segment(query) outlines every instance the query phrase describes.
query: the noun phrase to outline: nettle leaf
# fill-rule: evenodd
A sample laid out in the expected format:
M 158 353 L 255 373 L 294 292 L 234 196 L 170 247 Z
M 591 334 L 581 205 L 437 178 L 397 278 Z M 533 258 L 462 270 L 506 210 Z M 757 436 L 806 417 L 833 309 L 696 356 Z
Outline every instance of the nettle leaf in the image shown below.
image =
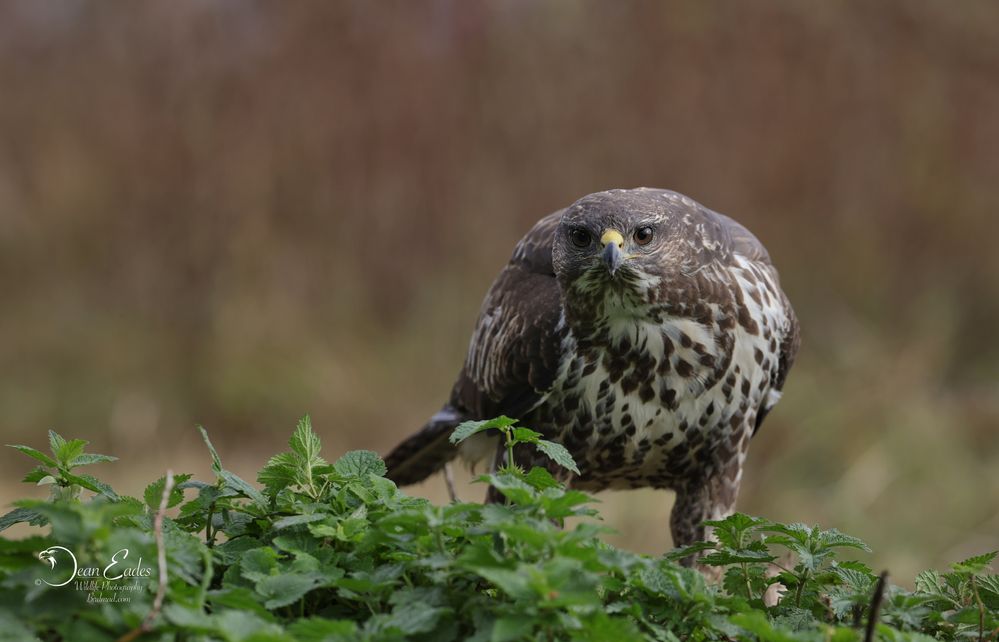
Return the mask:
M 537 492 L 533 487 L 521 479 L 519 475 L 508 473 L 496 473 L 498 474 L 484 476 L 489 483 L 503 494 L 507 499 L 516 504 L 528 504 L 533 503 Z
M 978 576 L 974 581 L 977 583 L 982 602 L 990 609 L 999 610 L 999 575 Z
M 89 442 L 81 439 L 74 439 L 67 441 L 63 441 L 59 448 L 55 453 L 57 459 L 61 465 L 67 466 L 71 466 L 71 462 L 79 456 L 83 454 L 85 447 Z
M 854 548 L 868 552 L 872 552 L 867 544 L 858 538 L 845 534 L 835 529 L 822 531 L 819 538 L 820 544 L 826 547 L 847 547 Z
M 15 449 L 45 464 L 46 465 L 54 468 L 58 466 L 57 462 L 49 456 L 42 452 L 34 448 L 25 445 L 9 444 L 7 446 Z
M 832 571 L 838 578 L 841 583 L 847 586 L 855 592 L 861 592 L 868 591 L 876 579 L 874 575 L 869 572 L 855 569 L 842 564 L 833 567 Z
M 387 624 L 392 627 L 396 628 L 406 635 L 411 635 L 433 631 L 442 615 L 451 611 L 449 608 L 433 607 L 423 603 L 410 602 L 396 606 L 393 610 Z
M 699 559 L 700 563 L 713 566 L 719 566 L 742 563 L 764 563 L 776 560 L 776 556 L 774 556 L 765 551 L 746 549 L 729 549 L 725 548 L 705 555 Z
M 118 461 L 118 457 L 107 455 L 91 453 L 83 453 L 74 458 L 71 462 L 69 462 L 70 467 L 76 467 L 98 463 Z
M 240 572 L 243 577 L 254 582 L 258 582 L 263 579 L 278 574 L 278 553 L 272 548 L 266 546 L 248 550 L 243 553 L 239 560 Z
M 512 598 L 529 600 L 538 597 L 531 586 L 530 577 L 526 574 L 518 570 L 514 570 L 498 568 L 485 568 L 479 567 L 471 569 L 477 574 L 498 587 Z
M 22 482 L 29 483 L 35 483 L 41 485 L 41 481 L 44 479 L 49 478 L 55 481 L 50 472 L 46 467 L 38 466 L 28 473 L 22 478 Z
M 17 523 L 28 523 L 34 525 L 41 525 L 47 522 L 47 519 L 34 510 L 21 507 L 23 508 L 17 508 L 7 513 L 0 517 L 0 532 Z
M 90 475 L 80 475 L 64 472 L 61 476 L 68 482 L 75 484 L 93 492 L 104 496 L 109 499 L 117 501 L 119 497 L 109 485 Z
M 262 506 L 266 506 L 268 502 L 261 492 L 243 479 L 227 470 L 222 469 L 219 474 L 225 483 L 226 487 L 249 498 L 253 501 Z
M 146 487 L 143 496 L 145 502 L 148 507 L 155 512 L 159 509 L 160 504 L 165 486 L 166 480 L 165 475 Z M 176 506 L 182 502 L 184 498 L 183 488 L 178 487 L 180 484 L 189 480 L 193 476 L 190 474 L 179 474 L 174 476 L 174 486 L 171 490 L 170 496 L 166 507 L 171 508 Z
M 257 475 L 257 481 L 272 491 L 288 487 L 297 483 L 298 465 L 294 453 L 285 452 L 272 456 Z
M 567 469 L 577 474 L 581 474 L 572 456 L 566 448 L 558 443 L 546 440 L 539 439 L 535 445 L 542 452 L 562 467 Z
M 449 439 L 452 444 L 457 444 L 461 442 L 475 434 L 491 429 L 499 429 L 508 428 L 515 425 L 519 421 L 505 416 L 501 416 L 492 419 L 480 421 L 467 421 L 460 424 L 452 433 Z
M 334 463 L 334 471 L 343 477 L 356 477 L 365 478 L 370 474 L 384 476 L 387 471 L 385 464 L 378 454 L 372 451 L 364 450 L 349 451 Z
M 560 484 L 551 474 L 547 469 L 540 467 L 534 467 L 522 477 L 525 481 L 536 489 L 541 490 L 549 488 L 558 488 Z
M 60 435 L 53 430 L 48 431 L 50 450 L 53 456 L 58 460 L 60 451 L 66 446 L 66 440 Z
M 316 573 L 294 573 L 287 572 L 266 577 L 256 583 L 256 592 L 266 599 L 264 605 L 267 609 L 276 609 L 296 602 L 307 593 L 323 584 L 323 575 Z
M 952 569 L 958 573 L 980 574 L 989 570 L 991 562 L 999 555 L 999 551 L 996 551 L 972 557 L 952 565 Z
M 713 536 L 721 544 L 730 548 L 737 549 L 745 547 L 748 543 L 746 535 L 760 525 L 769 524 L 766 520 L 749 516 L 741 513 L 735 513 L 721 520 L 707 520 L 704 524 L 713 528 Z
M 321 448 L 321 443 L 319 438 L 312 429 L 310 416 L 306 415 L 298 422 L 297 426 L 290 439 L 289 444 L 292 451 L 297 454 L 310 466 L 326 464 L 319 456 Z
M 807 543 L 812 534 L 812 529 L 806 525 L 801 523 L 784 524 L 772 522 L 768 522 L 767 524 L 761 527 L 763 531 L 782 534 L 788 536 L 785 538 L 772 537 L 768 540 L 783 544 L 787 546 L 792 542 L 803 544 Z
M 222 467 L 221 460 L 209 437 L 207 432 L 204 427 L 199 425 L 197 427 L 209 451 L 212 461 L 211 469 L 216 476 L 221 476 L 223 471 Z
M 327 519 L 328 515 L 321 513 L 316 513 L 312 514 L 303 514 L 284 517 L 275 521 L 272 525 L 273 530 L 280 530 L 299 525 L 311 523 Z
M 540 438 L 542 437 L 541 433 L 535 431 L 528 428 L 520 427 L 515 427 L 512 432 L 512 437 L 515 443 L 537 444 Z
M 551 488 L 542 493 L 542 505 L 548 518 L 560 519 L 574 515 L 595 513 L 592 509 L 577 509 L 576 507 L 595 501 L 596 500 L 584 492 L 572 490 L 566 491 L 559 488 Z
M 690 545 L 672 550 L 666 554 L 666 558 L 670 560 L 680 560 L 700 552 L 708 550 L 714 550 L 718 545 L 714 542 L 701 541 Z

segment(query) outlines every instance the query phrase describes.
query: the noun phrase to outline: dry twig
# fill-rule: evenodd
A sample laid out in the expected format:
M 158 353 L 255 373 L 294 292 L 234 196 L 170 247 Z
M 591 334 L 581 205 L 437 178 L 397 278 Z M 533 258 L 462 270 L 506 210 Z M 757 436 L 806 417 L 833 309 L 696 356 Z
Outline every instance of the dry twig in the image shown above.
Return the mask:
M 158 574 L 159 572 L 157 591 L 152 608 L 139 626 L 119 638 L 117 642 L 130 642 L 142 634 L 151 630 L 153 622 L 160 612 L 162 608 L 166 590 L 168 577 L 165 546 L 163 535 L 163 520 L 169 502 L 169 498 L 174 485 L 174 479 L 172 470 L 167 469 L 164 486 L 159 506 L 154 521 L 154 532 L 157 548 Z
M 864 642 L 873 642 L 874 632 L 883 599 L 887 581 L 888 571 L 882 571 L 878 578 L 869 608 L 868 620 L 865 633 Z

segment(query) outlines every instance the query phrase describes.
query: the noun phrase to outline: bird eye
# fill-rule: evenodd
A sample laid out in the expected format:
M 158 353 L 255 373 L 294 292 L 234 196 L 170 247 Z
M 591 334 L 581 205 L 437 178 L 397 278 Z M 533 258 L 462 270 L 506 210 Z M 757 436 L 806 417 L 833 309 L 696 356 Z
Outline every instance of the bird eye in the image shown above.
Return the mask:
M 591 235 L 587 230 L 580 228 L 574 228 L 569 233 L 570 239 L 574 246 L 581 248 L 585 248 L 589 246 L 591 241 Z
M 634 233 L 634 240 L 639 245 L 647 245 L 653 239 L 654 231 L 651 226 L 643 226 L 636 229 Z

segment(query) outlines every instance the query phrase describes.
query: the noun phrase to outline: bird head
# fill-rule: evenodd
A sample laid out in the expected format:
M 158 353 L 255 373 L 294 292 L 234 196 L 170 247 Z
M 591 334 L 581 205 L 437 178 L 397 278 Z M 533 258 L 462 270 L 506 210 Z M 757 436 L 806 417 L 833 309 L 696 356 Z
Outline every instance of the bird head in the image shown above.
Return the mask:
M 683 226 L 684 209 L 697 207 L 696 203 L 674 192 L 641 188 L 630 190 L 614 190 L 587 195 L 565 210 L 555 235 L 553 254 L 555 273 L 566 296 L 616 295 L 623 305 L 645 303 L 651 288 L 656 288 L 661 280 L 686 264 L 686 249 L 678 240 L 677 229 Z

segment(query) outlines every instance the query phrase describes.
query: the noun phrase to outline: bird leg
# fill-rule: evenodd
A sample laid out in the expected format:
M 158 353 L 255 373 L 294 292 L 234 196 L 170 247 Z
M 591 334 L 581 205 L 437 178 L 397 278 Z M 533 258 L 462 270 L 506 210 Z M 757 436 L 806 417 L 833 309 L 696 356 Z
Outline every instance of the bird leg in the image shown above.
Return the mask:
M 676 500 L 670 515 L 670 525 L 674 546 L 679 548 L 701 541 L 706 541 L 712 538 L 712 528 L 703 524 L 706 521 L 723 519 L 733 513 L 741 474 L 741 466 L 737 457 L 728 465 L 709 477 L 691 480 L 676 489 Z M 697 568 L 703 572 L 709 579 L 719 579 L 720 569 L 713 567 L 705 567 L 698 564 Z M 704 553 L 697 553 L 681 560 L 681 564 L 694 567 L 698 559 Z
M 444 464 L 443 473 L 445 482 L 451 502 L 454 503 L 459 501 L 456 491 L 451 463 L 449 462 Z

